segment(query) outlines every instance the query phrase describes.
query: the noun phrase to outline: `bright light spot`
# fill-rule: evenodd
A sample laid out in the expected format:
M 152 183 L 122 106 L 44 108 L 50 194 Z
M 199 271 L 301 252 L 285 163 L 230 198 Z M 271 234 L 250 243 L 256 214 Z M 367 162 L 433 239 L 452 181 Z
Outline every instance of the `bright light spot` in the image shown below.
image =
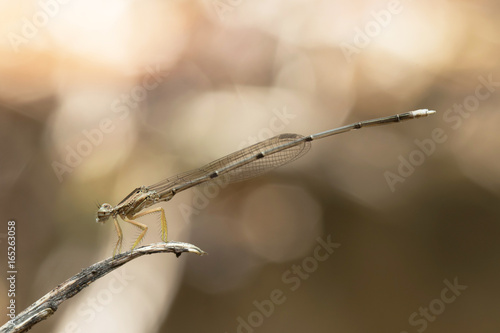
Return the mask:
M 60 6 L 61 13 L 54 16 L 48 29 L 61 46 L 73 52 L 93 56 L 101 60 L 106 60 L 112 62 L 121 62 L 126 61 L 127 48 L 128 46 L 127 40 L 128 16 L 129 2 L 115 0 L 103 1 L 92 0 L 80 1 L 76 0 Z

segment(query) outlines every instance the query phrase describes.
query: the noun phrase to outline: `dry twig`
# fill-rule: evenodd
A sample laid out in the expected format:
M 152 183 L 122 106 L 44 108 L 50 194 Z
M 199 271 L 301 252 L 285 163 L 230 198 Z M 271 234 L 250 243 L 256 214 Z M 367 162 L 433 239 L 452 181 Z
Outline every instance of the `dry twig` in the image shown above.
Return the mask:
M 26 332 L 37 323 L 48 318 L 56 311 L 61 303 L 75 295 L 95 281 L 126 263 L 141 256 L 157 253 L 175 253 L 177 257 L 186 252 L 194 253 L 200 255 L 206 254 L 204 251 L 193 245 L 188 243 L 170 241 L 167 243 L 157 243 L 145 246 L 120 254 L 113 258 L 109 258 L 84 269 L 79 273 L 59 285 L 30 306 L 18 315 L 12 320 L 8 322 L 0 328 L 0 332 L 11 333 Z

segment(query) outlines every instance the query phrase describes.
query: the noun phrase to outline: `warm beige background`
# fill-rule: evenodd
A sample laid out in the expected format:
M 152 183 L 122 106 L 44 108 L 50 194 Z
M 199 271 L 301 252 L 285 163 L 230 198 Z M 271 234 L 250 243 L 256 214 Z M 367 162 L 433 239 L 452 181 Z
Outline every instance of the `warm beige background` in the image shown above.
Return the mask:
M 130 263 L 62 305 L 55 316 L 33 328 L 33 332 L 237 332 L 241 320 L 259 327 L 240 328 L 238 332 L 497 332 L 500 325 L 500 281 L 499 203 L 500 186 L 499 94 L 500 8 L 497 1 L 254 1 L 237 0 L 175 1 L 42 1 L 0 2 L 0 174 L 1 268 L 5 271 L 5 236 L 8 219 L 17 221 L 17 306 L 20 311 L 80 269 L 110 255 L 115 237 L 112 224 L 95 224 L 95 201 L 116 204 L 134 188 L 202 165 L 253 142 L 283 132 L 310 134 L 361 120 L 422 108 L 438 110 L 433 117 L 345 134 L 313 143 L 312 151 L 299 160 L 259 178 L 223 188 L 200 188 L 180 194 L 163 206 L 167 212 L 170 239 L 193 242 L 211 254 L 205 257 L 156 255 Z M 327 258 L 318 248 L 317 237 L 340 244 Z M 451 301 L 445 281 L 455 281 L 468 288 Z M 6 279 L 0 280 L 1 323 L 6 322 Z M 268 305 L 270 299 L 280 300 L 271 313 L 259 314 L 255 302 Z M 156 219 L 144 219 L 152 228 L 146 242 L 159 241 Z M 311 273 L 294 275 L 293 267 L 304 264 Z M 435 314 L 425 319 L 418 312 L 430 306 Z M 391 185 L 386 178 L 399 172 L 406 173 Z M 409 170 L 400 165 L 410 159 L 419 165 Z M 137 231 L 126 229 L 128 246 Z M 422 141 L 429 154 L 421 153 Z M 316 262 L 315 253 L 325 260 Z

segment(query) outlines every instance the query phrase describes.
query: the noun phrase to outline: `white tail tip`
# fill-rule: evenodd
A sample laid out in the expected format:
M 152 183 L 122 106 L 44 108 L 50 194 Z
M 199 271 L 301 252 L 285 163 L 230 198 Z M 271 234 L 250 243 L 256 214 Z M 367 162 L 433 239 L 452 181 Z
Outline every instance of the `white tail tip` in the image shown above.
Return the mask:
M 424 109 L 420 109 L 418 110 L 412 111 L 414 117 L 423 117 L 431 115 L 437 112 L 433 110 Z

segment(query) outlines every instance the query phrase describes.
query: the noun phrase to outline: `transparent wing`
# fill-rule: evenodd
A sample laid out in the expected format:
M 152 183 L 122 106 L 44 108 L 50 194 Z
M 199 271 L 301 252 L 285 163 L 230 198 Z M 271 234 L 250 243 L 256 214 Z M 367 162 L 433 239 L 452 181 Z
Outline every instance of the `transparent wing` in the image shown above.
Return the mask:
M 218 179 L 223 178 L 222 181 L 226 183 L 230 183 L 247 180 L 254 177 L 261 175 L 273 169 L 295 160 L 305 154 L 310 148 L 310 142 L 302 141 L 303 136 L 298 134 L 281 134 L 228 155 L 212 162 L 203 167 L 173 176 L 155 184 L 147 187 L 151 190 L 155 190 L 159 194 L 179 185 L 187 184 L 203 177 L 207 177 L 202 183 L 213 181 L 209 176 L 216 171 L 222 170 L 229 166 L 237 164 L 244 160 L 248 159 L 263 152 L 265 156 L 263 158 L 257 159 L 234 169 L 226 171 L 220 171 Z M 266 152 L 293 142 L 297 143 L 283 150 L 266 154 Z M 197 183 L 202 184 L 198 181 Z

